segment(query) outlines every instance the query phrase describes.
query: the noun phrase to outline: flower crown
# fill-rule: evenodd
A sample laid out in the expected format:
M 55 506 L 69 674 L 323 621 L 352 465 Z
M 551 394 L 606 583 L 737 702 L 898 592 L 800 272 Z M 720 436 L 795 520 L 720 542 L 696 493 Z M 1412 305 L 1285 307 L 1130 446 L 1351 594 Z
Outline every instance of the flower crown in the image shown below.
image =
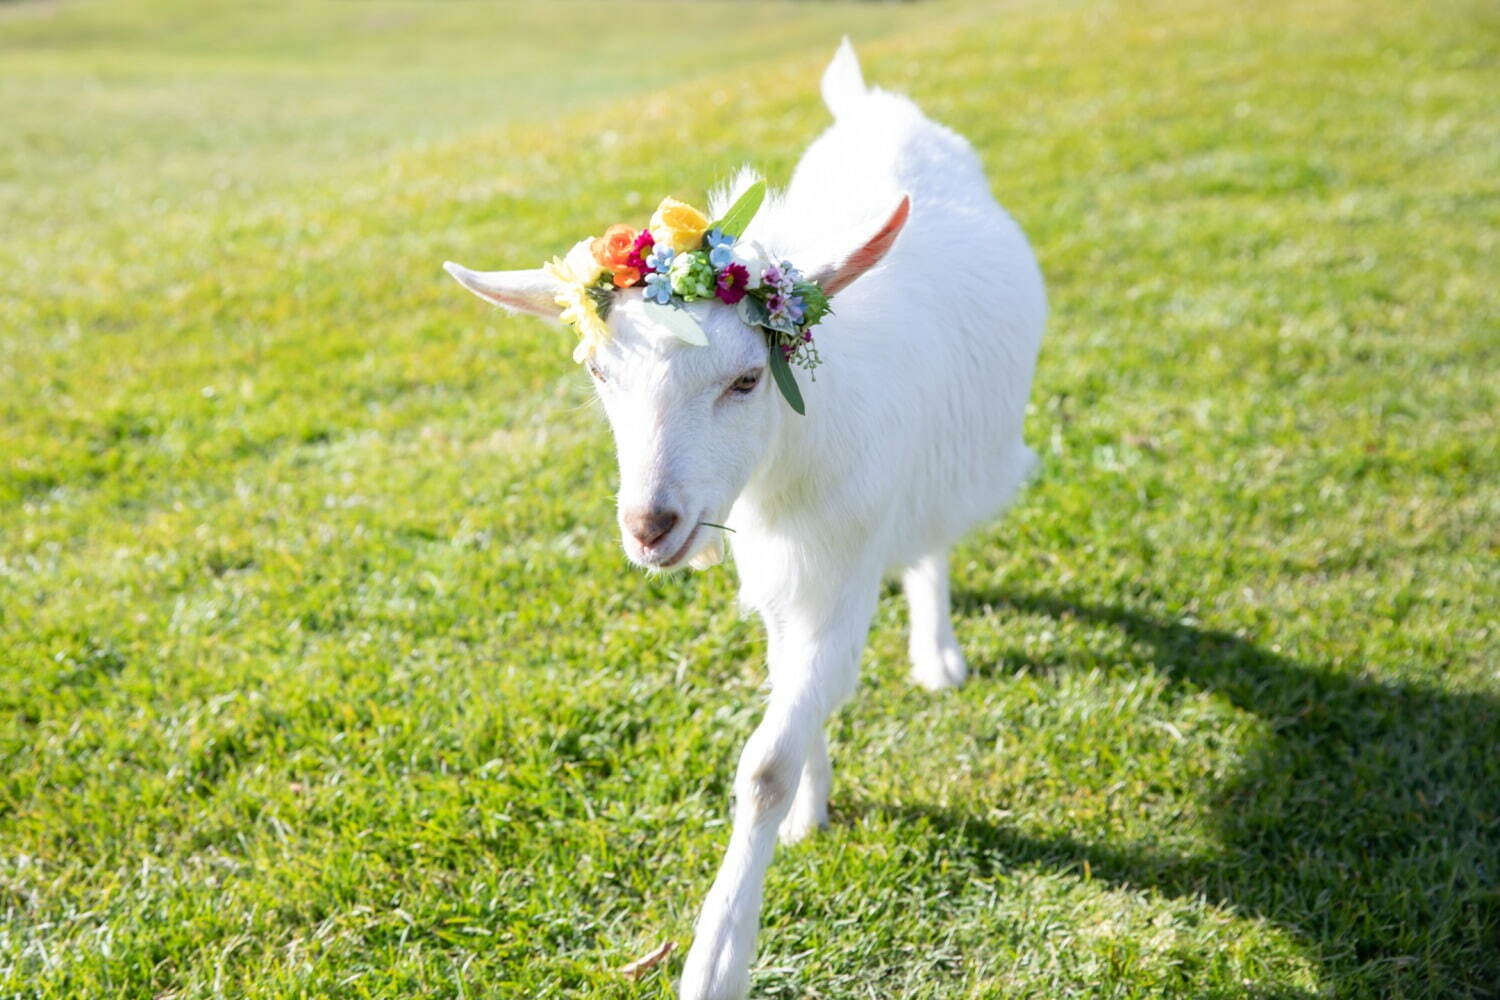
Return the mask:
M 830 310 L 826 294 L 817 282 L 808 279 L 787 261 L 774 262 L 758 243 L 740 239 L 765 197 L 765 182 L 757 179 L 719 220 L 711 223 L 698 209 L 669 197 L 662 201 L 645 229 L 638 231 L 623 223 L 610 226 L 602 236 L 581 240 L 563 258 L 555 258 L 543 268 L 560 286 L 554 301 L 563 309 L 559 317 L 581 336 L 573 360 L 583 362 L 611 335 L 605 322 L 617 290 L 643 285 L 648 309 L 669 332 L 691 345 L 708 346 L 707 337 L 683 304 L 712 298 L 736 308 L 743 322 L 766 333 L 769 349 L 769 366 L 782 395 L 799 415 L 806 411 L 790 366 L 795 364 L 811 372 L 820 362 L 810 331 Z

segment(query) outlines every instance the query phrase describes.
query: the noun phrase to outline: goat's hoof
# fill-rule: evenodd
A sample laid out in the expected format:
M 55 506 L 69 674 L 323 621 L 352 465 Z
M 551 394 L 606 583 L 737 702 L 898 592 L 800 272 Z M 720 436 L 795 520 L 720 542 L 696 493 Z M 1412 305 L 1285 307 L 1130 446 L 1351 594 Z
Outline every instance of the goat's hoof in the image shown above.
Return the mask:
M 696 939 L 688 954 L 678 992 L 679 1000 L 743 1000 L 748 996 L 749 974 L 749 953 L 736 954 L 732 947 L 726 952 L 714 954 L 700 947 Z
M 939 691 L 959 687 L 967 677 L 967 667 L 963 655 L 956 645 L 936 647 L 921 653 L 913 652 L 910 678 L 913 683 L 930 691 Z

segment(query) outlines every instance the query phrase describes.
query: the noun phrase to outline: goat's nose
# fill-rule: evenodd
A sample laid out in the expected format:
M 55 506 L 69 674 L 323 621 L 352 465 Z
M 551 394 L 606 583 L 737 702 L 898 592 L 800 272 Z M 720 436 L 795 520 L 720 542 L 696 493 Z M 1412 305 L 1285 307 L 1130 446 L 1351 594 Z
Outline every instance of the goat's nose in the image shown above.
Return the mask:
M 676 511 L 658 508 L 634 510 L 626 514 L 623 519 L 626 527 L 644 548 L 650 548 L 669 534 L 678 522 L 679 516 Z

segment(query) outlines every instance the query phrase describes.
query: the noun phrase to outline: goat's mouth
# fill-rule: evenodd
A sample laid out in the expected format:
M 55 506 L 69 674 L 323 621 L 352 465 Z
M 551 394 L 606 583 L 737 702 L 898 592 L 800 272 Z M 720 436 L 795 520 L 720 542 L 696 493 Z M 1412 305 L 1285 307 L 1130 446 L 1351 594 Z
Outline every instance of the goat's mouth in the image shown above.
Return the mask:
M 627 544 L 626 552 L 632 561 L 650 570 L 663 570 L 679 568 L 690 558 L 702 527 L 701 523 L 695 520 L 681 544 L 672 549 L 663 549 Z
M 684 562 L 691 552 L 702 525 L 695 523 L 681 546 L 668 558 L 661 560 L 650 560 L 648 564 L 655 568 L 666 569 L 675 568 Z

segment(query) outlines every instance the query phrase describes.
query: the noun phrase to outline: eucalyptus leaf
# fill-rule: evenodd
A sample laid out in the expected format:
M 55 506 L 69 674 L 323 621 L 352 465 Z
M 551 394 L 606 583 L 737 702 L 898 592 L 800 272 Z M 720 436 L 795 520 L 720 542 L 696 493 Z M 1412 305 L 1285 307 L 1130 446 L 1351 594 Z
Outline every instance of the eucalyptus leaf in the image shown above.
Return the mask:
M 767 328 L 773 330 L 790 338 L 796 339 L 800 332 L 798 326 L 788 317 L 784 315 L 773 320 L 769 315 L 761 324 Z
M 779 346 L 773 343 L 769 347 L 769 367 L 776 383 L 790 407 L 799 415 L 805 415 L 805 405 L 791 369 Z
M 686 309 L 676 304 L 664 305 L 649 301 L 645 304 L 650 318 L 664 327 L 674 336 L 688 344 L 696 346 L 708 346 L 708 340 L 701 326 Z
M 711 226 L 736 237 L 742 236 L 762 204 L 766 193 L 766 184 L 764 179 L 758 179 L 746 189 L 727 212 Z
M 757 327 L 766 325 L 769 318 L 769 312 L 763 301 L 755 295 L 748 295 L 739 302 L 738 310 L 740 317 L 748 326 Z

